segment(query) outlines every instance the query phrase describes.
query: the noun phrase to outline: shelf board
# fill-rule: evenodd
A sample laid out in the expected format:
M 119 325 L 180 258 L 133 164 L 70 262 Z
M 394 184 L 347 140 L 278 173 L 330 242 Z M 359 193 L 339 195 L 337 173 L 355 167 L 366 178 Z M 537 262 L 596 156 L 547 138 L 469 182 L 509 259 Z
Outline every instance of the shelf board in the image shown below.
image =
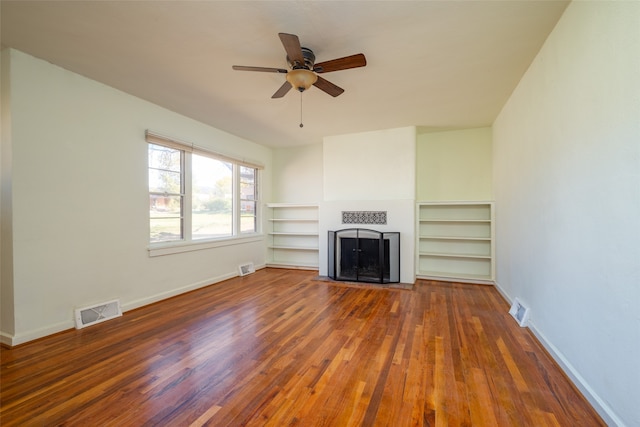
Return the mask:
M 494 283 L 494 279 L 488 275 L 481 275 L 465 274 L 449 273 L 433 271 L 417 271 L 417 279 L 439 280 L 450 281 L 456 281 L 473 283 L 492 284 Z
M 489 219 L 431 219 L 421 218 L 419 221 L 422 223 L 486 223 L 490 224 L 492 221 Z
M 281 250 L 291 250 L 310 251 L 317 251 L 320 249 L 317 247 L 308 247 L 288 246 L 284 246 L 272 245 L 267 247 L 270 249 Z
M 450 236 L 419 236 L 419 239 L 424 240 L 449 240 L 472 241 L 485 241 L 489 242 L 492 240 L 491 237 L 470 237 Z
M 277 268 L 288 268 L 299 269 L 308 270 L 306 269 L 313 270 L 318 270 L 318 264 L 308 263 L 287 262 L 283 261 L 270 261 L 266 263 L 266 267 Z
M 318 222 L 318 219 L 302 218 L 271 218 L 267 220 L 269 221 L 276 222 Z
M 267 203 L 266 206 L 270 208 L 318 208 L 318 204 L 303 204 L 283 203 Z
M 471 279 L 486 280 L 492 280 L 491 275 L 473 274 L 455 273 L 435 271 L 425 271 L 423 270 L 418 272 L 418 274 L 433 277 L 437 277 L 460 278 Z
M 456 207 L 479 206 L 489 206 L 494 202 L 490 200 L 445 200 L 443 201 L 417 201 L 416 203 L 421 206 L 428 207 L 445 207 L 449 206 Z
M 467 258 L 484 259 L 491 260 L 491 255 L 469 254 L 444 253 L 432 252 L 420 252 L 418 256 L 433 257 L 458 258 Z
M 268 232 L 269 235 L 280 236 L 312 236 L 317 237 L 319 233 L 309 232 Z

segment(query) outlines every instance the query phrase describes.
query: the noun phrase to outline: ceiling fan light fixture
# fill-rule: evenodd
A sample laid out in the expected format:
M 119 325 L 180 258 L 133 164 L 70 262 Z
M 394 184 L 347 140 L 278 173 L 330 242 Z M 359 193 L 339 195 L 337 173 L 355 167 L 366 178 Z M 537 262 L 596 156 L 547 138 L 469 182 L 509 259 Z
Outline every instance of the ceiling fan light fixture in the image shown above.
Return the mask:
M 295 69 L 288 72 L 286 76 L 287 81 L 296 89 L 301 92 L 308 89 L 311 86 L 317 81 L 318 77 L 314 72 L 307 69 L 301 69 Z

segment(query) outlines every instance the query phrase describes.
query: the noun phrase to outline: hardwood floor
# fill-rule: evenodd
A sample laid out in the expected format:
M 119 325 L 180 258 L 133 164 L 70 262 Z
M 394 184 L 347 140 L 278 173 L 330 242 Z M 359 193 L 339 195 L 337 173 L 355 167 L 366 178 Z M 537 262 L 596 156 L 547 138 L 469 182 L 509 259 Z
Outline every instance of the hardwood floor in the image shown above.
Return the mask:
M 508 314 L 508 305 L 493 287 L 488 286 L 418 281 L 414 290 L 376 289 L 348 286 L 315 280 L 317 272 L 266 269 L 126 313 L 123 317 L 77 331 L 69 331 L 11 349 L 1 349 L 1 426 L 97 425 L 102 426 L 243 426 L 445 426 L 600 426 L 605 425 L 527 330 L 519 328 Z

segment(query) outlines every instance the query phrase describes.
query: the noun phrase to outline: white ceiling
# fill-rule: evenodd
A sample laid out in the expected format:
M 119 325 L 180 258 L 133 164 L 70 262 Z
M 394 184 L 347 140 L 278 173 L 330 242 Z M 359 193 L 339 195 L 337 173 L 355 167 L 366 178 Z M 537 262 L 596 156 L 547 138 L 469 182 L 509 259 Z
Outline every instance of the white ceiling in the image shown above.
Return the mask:
M 200 1 L 1 1 L 1 45 L 9 46 L 236 135 L 274 148 L 322 142 L 322 136 L 417 125 L 422 131 L 490 126 L 569 2 L 558 1 Z M 366 54 L 367 67 L 322 74 L 325 78 L 346 90 L 336 99 L 313 87 L 302 94 L 304 128 L 300 128 L 300 94 L 292 89 L 283 99 L 270 99 L 284 81 L 284 74 L 233 71 L 232 64 L 287 68 L 283 46 L 278 37 L 279 32 L 298 34 L 302 45 L 315 51 L 316 63 L 358 53 Z

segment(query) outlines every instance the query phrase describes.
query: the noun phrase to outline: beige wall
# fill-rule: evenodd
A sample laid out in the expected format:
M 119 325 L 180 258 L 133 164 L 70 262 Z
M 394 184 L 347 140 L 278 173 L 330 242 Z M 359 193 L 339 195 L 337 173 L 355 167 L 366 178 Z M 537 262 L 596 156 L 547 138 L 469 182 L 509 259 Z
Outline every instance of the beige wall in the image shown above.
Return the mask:
M 273 150 L 273 168 L 272 179 L 273 197 L 265 202 L 284 203 L 319 203 L 323 198 L 323 148 L 321 143 L 297 147 L 281 148 Z
M 324 200 L 415 200 L 415 159 L 416 127 L 411 127 L 400 128 L 325 137 L 323 145 L 324 179 Z
M 477 201 L 492 200 L 492 133 L 490 127 L 431 133 L 422 133 L 417 136 L 416 199 L 420 201 Z

